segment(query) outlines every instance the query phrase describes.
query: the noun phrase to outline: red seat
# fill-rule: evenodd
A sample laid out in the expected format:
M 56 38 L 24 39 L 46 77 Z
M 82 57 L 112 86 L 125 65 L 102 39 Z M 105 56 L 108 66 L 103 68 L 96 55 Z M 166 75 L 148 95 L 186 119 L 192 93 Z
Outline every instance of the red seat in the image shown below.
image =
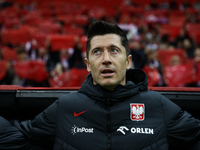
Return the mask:
M 196 15 L 197 14 L 197 10 L 193 8 L 187 8 L 186 10 L 186 14 L 191 14 Z
M 85 68 L 81 69 L 78 69 L 80 76 L 79 77 L 79 81 L 77 86 L 81 86 L 84 81 L 86 80 L 87 76 L 89 73 L 87 70 L 88 69 L 83 69 Z
M 73 15 L 57 15 L 56 18 L 56 20 L 60 21 L 66 24 L 66 25 L 70 25 L 74 22 L 75 18 Z
M 40 0 L 36 0 L 36 1 L 40 1 L 37 3 L 37 5 L 34 6 L 35 10 L 50 9 L 52 8 L 52 0 L 51 3 L 48 3 L 48 1 L 44 0 L 41 1 Z M 35 0 L 34 0 L 35 1 Z
M 19 19 L 19 18 L 16 17 L 11 19 L 9 18 L 5 18 L 3 22 L 3 23 L 6 29 L 7 28 L 13 28 L 20 25 L 21 23 Z
M 174 26 L 183 27 L 183 25 L 184 25 L 186 21 L 186 17 L 184 16 L 170 16 L 169 19 L 169 25 Z
M 53 14 L 56 16 L 59 15 L 63 15 L 67 14 L 67 10 L 61 7 L 55 7 L 54 12 L 53 10 Z
M 18 28 L 20 29 L 13 30 L 9 29 L 11 30 L 8 30 L 1 32 L 2 40 L 3 43 L 8 44 L 8 43 L 15 44 L 25 44 L 28 40 L 29 42 L 31 35 L 30 37 L 30 33 L 29 31 L 22 28 Z
M 1 15 L 9 19 L 16 18 L 17 18 L 20 12 L 20 8 L 15 4 L 13 6 L 4 8 L 3 10 L 2 8 Z
M 199 30 L 200 28 L 200 23 L 187 23 L 186 26 L 186 31 L 191 32 L 189 31 Z
M 145 11 L 144 7 L 136 7 L 128 5 L 126 6 L 122 5 L 120 8 L 120 11 L 124 13 L 132 15 L 131 14 L 133 15 L 142 14 L 146 13 L 145 12 Z
M 39 24 L 39 31 L 43 33 L 44 33 L 59 34 L 61 30 L 61 29 L 60 25 L 56 23 L 50 22 L 46 21 L 48 22 L 43 22 Z
M 126 13 L 122 13 L 119 20 L 119 24 L 128 24 L 132 22 L 130 14 Z
M 198 30 L 199 31 L 195 30 L 197 31 L 191 32 L 191 34 L 190 34 L 192 39 L 195 43 L 200 44 L 200 31 Z
M 3 57 L 3 60 L 8 61 L 13 60 L 17 60 L 18 59 L 17 56 L 16 49 L 12 49 L 8 47 L 4 47 L 1 49 L 3 49 L 2 53 Z
M 89 20 L 88 16 L 84 15 L 76 15 L 74 19 L 74 22 L 79 25 L 83 26 L 87 25 Z
M 169 41 L 173 41 L 179 34 L 182 27 L 183 26 L 177 26 L 165 24 L 163 24 L 161 30 L 160 28 L 159 33 L 161 36 L 162 38 L 164 35 L 168 35 L 169 37 Z
M 105 7 L 116 7 L 121 5 L 122 3 L 122 1 L 120 0 L 102 0 L 100 1 L 95 1 L 96 6 Z M 92 0 L 88 0 L 88 2 L 93 3 L 91 2 L 95 2 Z
M 32 26 L 27 24 L 22 24 L 24 25 L 20 25 L 20 29 L 22 29 L 27 30 L 30 34 L 31 35 L 37 32 L 38 32 L 38 28 L 36 26 Z
M 185 13 L 186 12 L 179 10 L 171 10 L 170 12 L 170 16 L 174 17 L 178 17 L 176 18 L 181 17 L 185 16 L 184 12 Z
M 82 52 L 86 52 L 86 48 L 87 36 L 83 36 L 79 39 L 81 40 L 79 41 L 82 47 L 81 51 L 82 49 Z
M 30 1 L 24 0 L 16 0 L 14 1 L 22 5 L 23 6 L 29 4 L 30 4 L 31 0 Z
M 45 66 L 44 62 L 40 61 L 25 61 L 23 62 L 17 62 L 14 66 L 15 73 L 22 79 L 22 78 L 32 80 L 38 82 L 39 82 L 43 81 L 47 79 L 49 74 L 48 73 L 45 68 Z
M 61 75 L 50 79 L 49 82 L 50 86 L 53 87 L 75 87 L 80 86 L 79 83 L 79 79 L 80 75 L 78 69 L 74 68 L 70 69 L 72 70 L 67 71 Z
M 28 77 L 32 80 L 37 82 L 41 82 L 47 79 L 49 75 L 49 74 L 46 69 L 45 64 L 43 61 L 29 61 L 29 75 Z
M 7 30 L 2 30 L 1 33 L 1 39 L 2 43 L 7 44 L 9 43 L 9 37 L 7 35 Z
M 75 43 L 75 40 L 76 36 L 74 35 L 51 35 L 50 38 L 51 50 L 54 51 L 58 51 L 64 48 L 66 49 L 69 48 L 74 47 Z
M 93 18 L 98 19 L 98 20 L 103 18 L 105 16 L 104 12 L 105 13 L 103 9 L 101 8 L 96 8 L 98 7 L 91 9 L 88 14 L 89 18 Z
M 195 33 L 200 31 L 200 24 L 198 23 L 187 23 L 186 26 L 186 31 L 190 38 L 193 38 L 191 39 L 195 38 Z
M 200 62 L 199 60 L 196 64 L 196 80 L 199 81 L 200 81 Z
M 111 17 L 115 17 L 117 13 L 116 9 L 109 7 L 104 7 L 105 15 L 105 17 L 109 19 Z
M 49 8 L 47 7 L 48 8 L 43 8 L 39 10 L 39 11 L 41 15 L 41 16 L 45 18 L 46 17 L 52 17 L 53 13 L 50 7 Z
M 49 35 L 50 34 L 40 33 L 36 33 L 32 35 L 32 39 L 33 39 L 38 43 L 36 45 L 32 45 L 32 47 L 37 49 L 38 48 L 42 47 L 46 48 L 47 44 L 47 38 Z
M 69 27 L 67 24 L 64 28 L 64 33 L 67 35 L 76 35 L 80 37 L 83 35 L 84 35 L 84 29 L 80 27 Z
M 66 1 L 64 0 L 53 0 L 52 2 L 51 0 L 51 5 L 55 7 L 53 8 L 60 8 L 66 5 Z M 48 2 L 48 1 L 47 0 L 47 2 Z
M 27 79 L 28 77 L 29 64 L 26 60 L 25 62 L 17 62 L 14 66 L 14 70 L 16 74 L 17 74 L 20 79 Z
M 0 80 L 1 80 L 5 77 L 7 70 L 6 65 L 6 61 L 0 61 L 0 69 L 1 67 L 0 72 Z
M 168 66 L 170 62 L 170 58 L 174 55 L 178 55 L 183 63 L 186 61 L 186 51 L 183 49 L 178 49 L 170 50 L 166 49 L 168 50 L 162 49 L 158 49 L 157 54 L 158 61 L 164 66 L 162 67 Z
M 66 5 L 63 5 L 64 10 L 65 8 L 66 14 L 71 14 L 69 15 L 75 16 L 73 15 L 83 14 L 82 11 L 82 9 L 83 7 L 75 2 L 71 3 L 67 3 Z
M 139 1 L 134 1 L 137 5 L 141 5 L 144 6 L 151 3 L 151 0 L 141 0 Z
M 38 12 L 40 11 L 32 11 L 34 12 L 30 12 L 25 15 L 24 18 L 26 24 L 37 26 L 41 23 L 42 19 L 42 17 L 40 13 Z
M 153 69 L 148 66 L 146 66 L 141 69 L 147 74 L 148 80 L 148 86 L 153 86 L 157 85 L 160 79 L 161 79 L 159 73 L 157 69 Z
M 164 77 L 163 75 L 166 85 L 169 87 L 182 87 L 189 83 L 194 83 L 196 80 L 196 76 L 195 72 L 193 68 L 193 64 L 181 64 L 183 65 L 169 66 L 165 67 L 164 70 Z
M 157 17 L 169 17 L 169 11 L 167 10 L 158 9 L 154 10 L 151 10 L 144 12 L 144 15 L 145 16 L 153 15 Z M 143 10 L 144 11 L 145 10 L 142 6 Z

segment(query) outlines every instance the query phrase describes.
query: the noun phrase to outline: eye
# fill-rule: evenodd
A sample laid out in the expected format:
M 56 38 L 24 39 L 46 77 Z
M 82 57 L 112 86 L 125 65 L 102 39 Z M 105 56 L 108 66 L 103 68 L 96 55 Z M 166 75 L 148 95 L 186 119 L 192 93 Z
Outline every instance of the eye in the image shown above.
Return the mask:
M 94 49 L 93 52 L 94 55 L 99 55 L 101 53 L 100 49 Z
M 94 50 L 94 54 L 96 54 L 100 52 L 100 50 Z
M 112 48 L 111 51 L 111 53 L 118 53 L 118 50 L 116 48 Z

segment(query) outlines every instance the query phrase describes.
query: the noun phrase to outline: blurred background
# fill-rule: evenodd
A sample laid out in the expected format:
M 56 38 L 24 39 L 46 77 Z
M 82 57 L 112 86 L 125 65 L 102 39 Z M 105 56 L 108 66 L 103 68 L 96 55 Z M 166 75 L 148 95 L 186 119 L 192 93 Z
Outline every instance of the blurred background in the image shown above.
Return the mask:
M 132 68 L 138 68 L 146 72 L 149 80 L 149 86 L 156 87 L 200 87 L 200 0 L 105 0 L 7 0 L 0 0 L 0 85 L 15 85 L 25 87 L 80 87 L 88 73 L 83 60 L 86 55 L 86 44 L 87 38 L 86 36 L 89 25 L 96 20 L 104 20 L 110 22 L 116 23 L 126 32 L 132 56 Z

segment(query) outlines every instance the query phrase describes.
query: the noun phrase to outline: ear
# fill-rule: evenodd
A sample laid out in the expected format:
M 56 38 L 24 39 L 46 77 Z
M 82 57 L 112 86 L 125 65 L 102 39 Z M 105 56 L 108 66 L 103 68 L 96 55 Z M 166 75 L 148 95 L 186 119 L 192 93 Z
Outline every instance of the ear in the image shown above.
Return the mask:
M 132 55 L 129 55 L 127 59 L 126 69 L 130 69 L 131 65 L 132 57 Z
M 84 60 L 87 67 L 87 71 L 90 72 L 91 71 L 90 66 L 89 60 L 86 58 Z

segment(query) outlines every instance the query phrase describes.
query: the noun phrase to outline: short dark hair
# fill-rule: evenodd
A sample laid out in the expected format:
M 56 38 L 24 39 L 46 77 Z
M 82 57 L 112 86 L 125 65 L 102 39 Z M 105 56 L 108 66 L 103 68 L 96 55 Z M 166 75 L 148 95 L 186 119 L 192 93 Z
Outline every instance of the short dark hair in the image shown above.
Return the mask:
M 125 33 L 116 23 L 114 24 L 115 23 L 110 23 L 100 20 L 99 21 L 95 21 L 90 27 L 88 31 L 87 38 L 86 51 L 86 55 L 88 59 L 90 47 L 91 46 L 90 43 L 91 39 L 95 36 L 109 34 L 116 34 L 120 36 L 121 40 L 121 44 L 125 47 L 127 56 L 131 53 L 130 52 L 128 40 Z

